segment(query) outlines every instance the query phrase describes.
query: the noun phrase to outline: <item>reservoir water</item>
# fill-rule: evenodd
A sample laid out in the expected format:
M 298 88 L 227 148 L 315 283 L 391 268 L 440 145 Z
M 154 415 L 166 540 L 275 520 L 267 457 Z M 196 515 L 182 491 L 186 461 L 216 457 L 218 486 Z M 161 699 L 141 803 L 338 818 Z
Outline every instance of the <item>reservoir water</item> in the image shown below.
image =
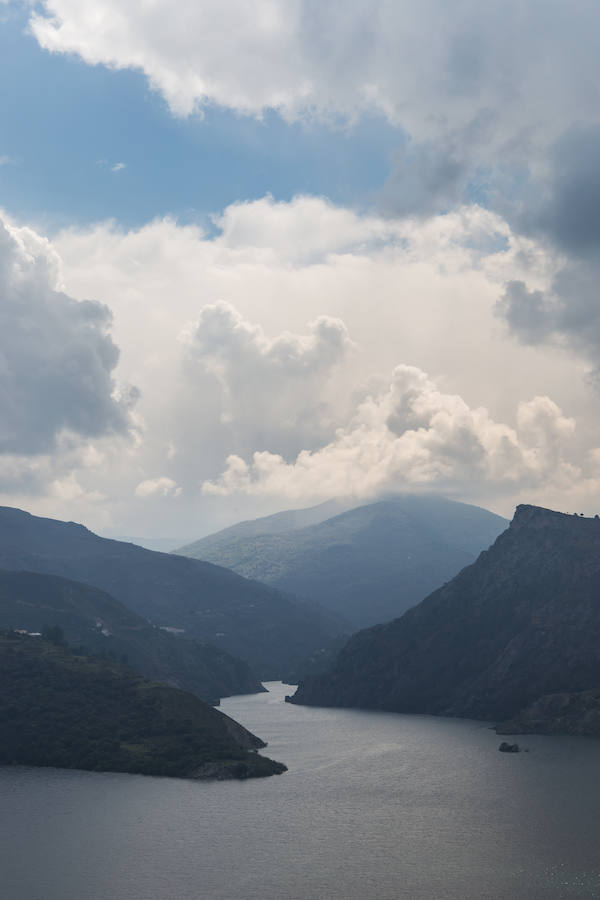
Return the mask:
M 500 754 L 499 739 L 485 723 L 415 716 L 298 707 L 282 702 L 288 687 L 272 682 L 269 693 L 227 699 L 221 708 L 270 743 L 264 753 L 289 765 L 283 776 L 241 782 L 198 783 L 171 779 L 47 769 L 0 768 L 0 897 L 4 900 L 400 900 L 561 900 L 565 898 L 600 898 L 600 741 L 563 737 L 517 738 L 529 753 Z

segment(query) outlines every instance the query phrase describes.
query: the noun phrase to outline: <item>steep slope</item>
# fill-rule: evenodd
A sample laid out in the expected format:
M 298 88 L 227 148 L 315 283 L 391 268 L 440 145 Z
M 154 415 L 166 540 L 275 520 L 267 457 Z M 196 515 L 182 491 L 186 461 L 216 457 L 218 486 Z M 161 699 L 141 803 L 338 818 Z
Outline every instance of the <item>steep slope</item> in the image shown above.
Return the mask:
M 77 656 L 37 638 L 25 638 L 7 634 L 0 637 L 0 677 L 3 689 L 0 695 L 0 764 L 17 764 L 190 777 L 244 778 L 281 773 L 286 767 L 248 751 L 265 746 L 261 740 L 192 694 L 145 680 L 126 668 L 100 659 Z
M 328 642 L 334 629 L 326 615 L 267 586 L 247 580 L 230 571 L 208 563 L 143 549 L 132 544 L 101 538 L 81 525 L 36 517 L 17 509 L 2 507 L 0 511 L 0 568 L 58 575 L 98 587 L 157 626 L 183 630 L 186 636 L 212 643 L 249 663 L 260 678 L 276 678 L 287 671 L 291 661 L 304 656 Z
M 320 705 L 351 706 L 501 720 L 513 717 L 544 694 L 580 692 L 600 687 L 600 522 L 529 506 L 519 506 L 510 526 L 476 562 L 417 606 L 389 624 L 365 630 L 352 637 L 327 675 L 304 680 L 293 702 Z
M 500 724 L 496 728 L 497 734 L 564 734 L 600 737 L 600 690 L 598 687 L 590 691 L 560 693 L 543 695 L 511 719 Z
M 474 560 L 479 552 L 487 547 L 507 525 L 506 520 L 480 508 L 438 497 L 405 495 L 358 507 L 313 524 L 273 533 L 273 517 L 225 530 L 181 549 L 182 554 L 224 565 L 243 575 L 310 599 L 340 615 L 356 628 L 393 619 Z M 277 521 L 283 527 L 295 520 L 291 511 Z
M 175 636 L 160 630 L 107 594 L 93 587 L 50 575 L 0 570 L 0 629 L 24 629 L 31 632 L 41 631 L 46 626 L 60 626 L 69 644 L 124 661 L 145 677 L 196 693 L 207 701 L 234 694 L 259 692 L 264 689 L 246 663 L 213 646 Z

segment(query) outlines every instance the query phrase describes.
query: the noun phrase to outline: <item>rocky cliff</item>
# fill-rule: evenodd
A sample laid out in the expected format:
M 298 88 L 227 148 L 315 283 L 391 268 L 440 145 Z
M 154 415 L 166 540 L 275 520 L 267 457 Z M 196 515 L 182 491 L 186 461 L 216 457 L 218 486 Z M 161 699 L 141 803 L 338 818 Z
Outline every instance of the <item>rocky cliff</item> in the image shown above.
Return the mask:
M 497 734 L 557 734 L 582 735 L 600 737 L 600 689 L 573 693 L 561 693 L 544 695 L 520 712 L 513 718 L 500 724 L 496 728 Z
M 549 694 L 574 694 L 600 688 L 600 521 L 524 505 L 518 507 L 509 528 L 472 564 L 402 617 L 390 623 L 362 631 L 351 638 L 328 673 L 302 682 L 292 702 L 316 705 L 349 706 L 512 721 L 516 728 L 520 712 Z M 544 701 L 547 715 L 557 701 Z

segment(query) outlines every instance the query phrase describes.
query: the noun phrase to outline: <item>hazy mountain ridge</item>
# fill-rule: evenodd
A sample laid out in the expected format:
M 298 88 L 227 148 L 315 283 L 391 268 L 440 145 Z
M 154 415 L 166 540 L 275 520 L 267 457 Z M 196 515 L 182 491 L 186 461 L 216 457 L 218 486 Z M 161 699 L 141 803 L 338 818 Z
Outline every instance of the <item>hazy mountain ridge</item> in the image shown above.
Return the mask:
M 0 629 L 19 628 L 38 632 L 46 625 L 59 625 L 70 645 L 82 646 L 92 653 L 110 655 L 120 660 L 125 658 L 128 664 L 145 677 L 196 693 L 207 701 L 239 693 L 253 693 L 264 689 L 248 664 L 211 645 L 176 637 L 150 625 L 147 620 L 127 608 L 121 603 L 97 588 L 57 576 L 18 571 L 0 570 Z
M 560 693 L 572 694 L 600 688 L 600 522 L 525 505 L 519 506 L 509 528 L 474 563 L 407 613 L 390 623 L 359 632 L 350 639 L 327 674 L 304 680 L 293 701 L 317 705 L 349 706 L 501 720 L 513 719 L 545 695 Z
M 266 746 L 260 739 L 192 694 L 143 679 L 125 667 L 97 658 L 80 657 L 40 639 L 7 634 L 0 636 L 0 672 L 3 688 L 0 700 L 0 764 L 15 764 L 190 777 L 245 778 L 282 773 L 286 767 L 250 751 Z
M 475 559 L 478 553 L 492 542 L 507 524 L 506 520 L 478 507 L 430 496 L 405 495 L 392 497 L 348 510 L 316 523 L 277 532 L 275 526 L 285 528 L 295 512 L 306 513 L 311 511 L 289 511 L 287 519 L 271 517 L 253 522 L 250 532 L 237 526 L 200 540 L 181 549 L 179 553 L 224 565 L 241 574 L 315 601 L 350 622 L 356 628 L 395 618 Z M 322 512 L 323 507 L 314 507 L 316 513 Z
M 285 533 L 318 524 L 348 509 L 348 504 L 337 500 L 330 500 L 308 508 L 286 510 L 256 519 L 242 521 L 191 543 L 181 546 L 176 552 L 193 557 L 196 545 L 206 542 L 207 545 L 226 547 L 232 539 L 247 538 L 264 535 Z
M 224 568 L 184 557 L 147 550 L 132 544 L 98 537 L 82 525 L 37 517 L 17 509 L 3 506 L 0 510 L 0 568 L 57 575 L 97 587 L 158 626 L 183 629 L 187 637 L 214 644 L 249 663 L 260 678 L 277 678 L 287 671 L 290 662 L 305 656 L 328 642 L 335 632 L 328 615 L 273 588 L 246 579 Z

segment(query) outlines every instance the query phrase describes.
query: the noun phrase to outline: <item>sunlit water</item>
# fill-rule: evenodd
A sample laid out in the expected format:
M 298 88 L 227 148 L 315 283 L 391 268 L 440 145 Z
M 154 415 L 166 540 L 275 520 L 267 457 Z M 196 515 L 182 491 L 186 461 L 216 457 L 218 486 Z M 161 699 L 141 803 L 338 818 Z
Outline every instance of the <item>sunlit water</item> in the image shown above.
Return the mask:
M 531 752 L 516 755 L 498 753 L 499 739 L 485 724 L 462 720 L 298 707 L 282 702 L 290 688 L 274 683 L 269 693 L 225 700 L 221 708 L 269 742 L 267 753 L 290 768 L 283 776 L 245 782 L 197 783 L 172 779 L 21 768 L 0 768 L 0 897 L 4 900 L 399 900 L 543 900 L 547 898 L 600 898 L 600 741 L 559 737 L 519 739 Z

